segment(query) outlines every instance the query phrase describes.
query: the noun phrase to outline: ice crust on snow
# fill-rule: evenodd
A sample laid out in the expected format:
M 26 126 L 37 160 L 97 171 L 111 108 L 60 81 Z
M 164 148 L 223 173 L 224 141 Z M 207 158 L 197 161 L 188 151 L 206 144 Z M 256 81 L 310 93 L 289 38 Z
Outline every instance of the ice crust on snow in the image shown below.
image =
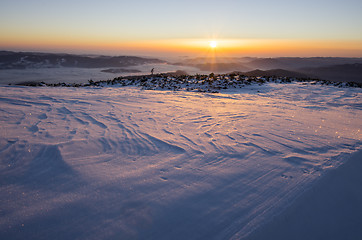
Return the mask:
M 212 93 L 161 91 L 147 91 L 132 87 L 78 88 L 24 87 L 0 86 L 1 135 L 0 140 L 0 239 L 207 239 L 244 238 L 284 209 L 325 174 L 341 165 L 348 156 L 361 148 L 362 93 L 360 88 L 339 88 L 332 86 L 267 83 L 261 86 L 255 85 L 245 87 L 234 92 Z

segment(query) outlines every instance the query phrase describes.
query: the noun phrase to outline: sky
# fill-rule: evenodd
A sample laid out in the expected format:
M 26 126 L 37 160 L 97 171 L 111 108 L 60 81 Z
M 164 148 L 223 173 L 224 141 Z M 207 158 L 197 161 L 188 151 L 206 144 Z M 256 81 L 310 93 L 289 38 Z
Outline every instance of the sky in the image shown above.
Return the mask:
M 126 54 L 141 55 L 190 55 L 201 56 L 210 50 L 209 41 L 217 41 L 217 46 L 214 50 L 226 56 L 261 56 L 265 57 L 282 56 L 333 56 L 362 57 L 362 0 L 272 0 L 187 0 L 179 1 L 153 0 L 64 0 L 60 1 L 42 0 L 0 0 L 0 49 L 5 50 L 85 53 L 116 55 Z

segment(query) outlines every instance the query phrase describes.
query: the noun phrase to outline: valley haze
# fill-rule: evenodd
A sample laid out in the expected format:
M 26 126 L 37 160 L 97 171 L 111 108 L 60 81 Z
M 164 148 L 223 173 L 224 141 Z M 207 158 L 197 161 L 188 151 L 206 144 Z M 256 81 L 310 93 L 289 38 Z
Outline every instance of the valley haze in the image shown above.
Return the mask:
M 23 52 L 0 51 L 0 83 L 7 84 L 15 84 L 23 82 L 38 82 L 55 83 L 60 82 L 73 83 L 83 83 L 89 80 L 101 80 L 112 79 L 119 76 L 136 75 L 145 75 L 150 74 L 150 70 L 154 68 L 156 73 L 164 73 L 173 72 L 180 70 L 188 74 L 193 74 L 226 73 L 237 72 L 252 76 L 267 76 L 317 78 L 323 80 L 351 82 L 362 83 L 362 58 L 322 57 L 310 57 L 306 58 L 294 57 L 263 58 L 249 57 L 242 57 L 208 58 L 202 57 L 196 58 L 182 57 L 177 60 L 163 60 L 162 58 L 148 57 L 124 56 L 84 55 L 66 54 Z

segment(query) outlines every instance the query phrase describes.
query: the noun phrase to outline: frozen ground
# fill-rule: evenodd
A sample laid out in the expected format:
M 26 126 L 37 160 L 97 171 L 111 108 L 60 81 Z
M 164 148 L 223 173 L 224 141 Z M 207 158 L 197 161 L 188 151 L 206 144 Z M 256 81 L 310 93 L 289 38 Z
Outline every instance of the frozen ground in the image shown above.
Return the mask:
M 361 139 L 362 93 L 360 88 L 338 88 L 333 86 L 305 85 L 301 83 L 283 84 L 268 83 L 262 86 L 254 85 L 229 93 L 205 93 L 140 90 L 132 87 L 78 88 L 22 87 L 0 86 L 0 239 L 244 239 L 257 229 L 260 239 L 269 239 L 271 220 L 279 231 L 284 229 L 283 214 L 298 220 L 293 211 L 313 186 L 330 187 L 339 181 L 320 183 L 320 179 L 331 179 L 332 173 L 354 153 L 361 149 Z M 361 198 L 362 194 L 357 184 L 350 184 L 352 195 L 341 196 L 337 199 L 343 207 L 349 206 L 350 196 Z M 322 227 L 312 230 L 306 229 L 313 236 L 334 238 L 332 229 Z M 342 177 L 361 169 L 360 163 L 343 169 Z M 343 225 L 343 214 L 336 211 L 337 224 Z M 361 238 L 360 231 L 350 232 L 352 239 Z M 353 218 L 353 224 L 361 224 L 361 218 Z M 322 199 L 329 195 L 321 193 L 322 202 L 335 199 Z M 349 181 L 355 183 L 361 180 L 356 177 Z M 311 199 L 306 202 L 314 204 Z M 331 207 L 339 205 L 326 204 Z

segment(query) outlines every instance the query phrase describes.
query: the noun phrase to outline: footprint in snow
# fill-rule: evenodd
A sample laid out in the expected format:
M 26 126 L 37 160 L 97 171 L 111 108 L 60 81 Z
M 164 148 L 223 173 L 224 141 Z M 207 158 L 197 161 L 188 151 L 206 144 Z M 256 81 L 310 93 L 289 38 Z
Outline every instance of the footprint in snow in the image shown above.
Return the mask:
M 281 174 L 281 177 L 287 179 L 292 179 L 293 177 L 294 176 L 290 176 L 283 174 Z
M 39 128 L 35 125 L 33 125 L 29 127 L 28 128 L 29 131 L 34 133 L 39 131 Z
M 44 120 L 42 119 L 47 119 L 47 116 L 44 112 L 42 115 L 41 113 L 38 117 L 38 119 Z

